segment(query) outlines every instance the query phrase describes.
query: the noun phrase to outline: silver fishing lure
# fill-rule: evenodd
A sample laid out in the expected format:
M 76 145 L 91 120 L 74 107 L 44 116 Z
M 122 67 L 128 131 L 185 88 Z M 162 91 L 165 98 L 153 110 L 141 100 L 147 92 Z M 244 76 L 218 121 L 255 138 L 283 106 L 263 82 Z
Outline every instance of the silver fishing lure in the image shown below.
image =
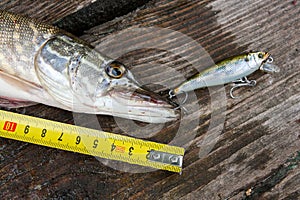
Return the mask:
M 189 79 L 178 86 L 174 90 L 170 90 L 169 97 L 172 98 L 178 94 L 182 93 L 186 93 L 193 90 L 206 87 L 221 85 L 233 82 L 234 84 L 230 91 L 230 95 L 232 98 L 236 98 L 233 94 L 233 92 L 236 88 L 246 86 L 256 86 L 256 80 L 248 80 L 246 77 L 259 69 L 266 72 L 270 73 L 279 72 L 279 68 L 272 64 L 273 60 L 269 53 L 265 52 L 252 52 L 233 57 L 222 61 L 211 67 L 193 76 Z M 185 99 L 182 103 L 186 102 L 187 95 Z

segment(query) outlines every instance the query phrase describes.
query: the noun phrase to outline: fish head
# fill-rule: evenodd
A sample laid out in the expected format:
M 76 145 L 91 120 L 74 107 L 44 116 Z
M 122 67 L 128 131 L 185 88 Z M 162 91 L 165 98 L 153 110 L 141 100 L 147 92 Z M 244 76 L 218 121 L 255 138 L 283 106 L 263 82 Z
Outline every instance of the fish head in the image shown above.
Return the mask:
M 97 86 L 95 90 L 95 97 L 94 106 L 99 110 L 103 109 L 103 106 L 106 105 L 108 110 L 115 116 L 118 116 L 136 120 L 154 123 L 160 123 L 170 121 L 176 119 L 178 116 L 173 106 L 161 97 L 155 93 L 147 90 L 141 87 L 141 86 L 135 78 L 130 70 L 126 68 L 123 64 L 117 61 L 109 61 L 101 68 L 103 68 L 102 72 L 99 76 Z
M 152 92 L 142 88 L 133 75 L 122 63 L 113 60 L 105 56 L 90 46 L 78 40 L 68 36 L 63 35 L 54 37 L 48 40 L 39 50 L 35 58 L 35 68 L 42 87 L 50 94 L 53 99 L 48 105 L 51 105 L 76 112 L 95 114 L 106 114 L 146 122 L 161 123 L 177 119 L 178 115 L 173 106 L 159 96 Z

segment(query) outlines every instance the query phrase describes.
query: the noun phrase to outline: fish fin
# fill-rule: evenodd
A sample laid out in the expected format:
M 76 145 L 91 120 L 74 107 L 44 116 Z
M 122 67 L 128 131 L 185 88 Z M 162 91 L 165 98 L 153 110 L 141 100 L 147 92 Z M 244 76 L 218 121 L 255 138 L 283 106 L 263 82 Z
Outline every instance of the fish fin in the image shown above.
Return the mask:
M 15 108 L 26 107 L 38 104 L 38 103 L 30 101 L 26 101 L 17 99 L 11 99 L 0 97 L 0 107 L 11 108 Z
M 10 74 L 8 74 L 0 70 L 0 106 L 4 107 L 13 108 L 24 107 L 36 104 L 39 104 L 35 102 L 34 103 L 35 98 L 34 98 L 36 95 L 41 93 L 41 88 L 37 85 L 35 84 L 14 76 Z

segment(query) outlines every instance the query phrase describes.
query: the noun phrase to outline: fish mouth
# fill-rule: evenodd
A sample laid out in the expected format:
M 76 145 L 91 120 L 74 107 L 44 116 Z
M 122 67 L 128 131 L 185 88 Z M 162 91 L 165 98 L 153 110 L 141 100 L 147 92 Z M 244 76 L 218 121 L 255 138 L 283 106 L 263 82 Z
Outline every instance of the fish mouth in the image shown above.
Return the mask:
M 115 105 L 113 105 L 113 112 L 116 116 L 120 116 L 140 121 L 151 123 L 162 123 L 172 121 L 178 119 L 180 113 L 174 107 L 174 106 L 170 104 L 166 98 L 166 100 L 161 97 L 155 93 L 141 88 L 137 88 L 133 90 L 127 88 L 121 87 L 113 88 L 109 93 L 110 97 L 114 100 Z

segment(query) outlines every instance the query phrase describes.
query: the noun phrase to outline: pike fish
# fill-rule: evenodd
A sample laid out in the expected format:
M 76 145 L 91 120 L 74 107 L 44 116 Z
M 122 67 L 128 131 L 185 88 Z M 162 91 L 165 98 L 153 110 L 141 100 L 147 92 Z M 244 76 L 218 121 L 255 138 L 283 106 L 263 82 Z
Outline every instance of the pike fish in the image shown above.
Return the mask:
M 227 83 L 234 82 L 235 84 L 230 91 L 230 97 L 235 98 L 233 91 L 235 88 L 245 86 L 252 86 L 256 85 L 256 80 L 248 80 L 247 76 L 260 69 L 262 71 L 270 73 L 275 73 L 281 71 L 276 65 L 272 64 L 273 60 L 269 53 L 265 52 L 251 52 L 236 56 L 226 59 L 207 69 L 194 75 L 186 81 L 177 86 L 176 88 L 170 91 L 170 99 L 176 95 L 181 93 L 185 93 L 196 89 L 213 86 L 222 85 Z
M 32 102 L 40 103 L 71 111 L 82 113 L 104 114 L 126 118 L 145 122 L 156 123 L 161 123 L 174 120 L 178 117 L 172 105 L 154 93 L 142 88 L 133 75 L 124 65 L 104 55 L 97 51 L 90 45 L 78 38 L 56 27 L 39 22 L 39 21 L 4 11 L 0 11 L 0 96 L 2 100 L 0 106 L 11 107 L 21 107 L 32 104 Z

